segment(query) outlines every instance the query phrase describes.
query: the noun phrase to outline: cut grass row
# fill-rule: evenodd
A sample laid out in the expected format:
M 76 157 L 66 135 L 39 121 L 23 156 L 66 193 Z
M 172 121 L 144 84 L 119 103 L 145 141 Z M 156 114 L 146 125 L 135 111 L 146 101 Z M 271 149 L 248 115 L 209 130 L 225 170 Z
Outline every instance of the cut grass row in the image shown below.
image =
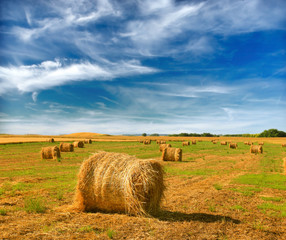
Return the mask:
M 28 197 L 30 192 L 34 192 L 38 190 L 44 190 L 49 194 L 48 198 L 58 202 L 62 200 L 68 194 L 73 192 L 76 184 L 76 176 L 81 162 L 94 152 L 99 151 L 120 152 L 134 155 L 139 158 L 160 158 L 159 146 L 154 142 L 150 145 L 144 145 L 138 142 L 93 142 L 95 143 L 85 145 L 85 148 L 76 148 L 75 152 L 67 153 L 62 153 L 62 161 L 58 162 L 49 160 L 41 160 L 40 153 L 41 147 L 46 146 L 52 146 L 58 143 L 29 143 L 0 145 L 0 198 L 9 197 L 22 194 Z M 228 174 L 233 171 L 240 171 L 232 167 L 239 161 L 243 161 L 245 156 L 250 155 L 248 146 L 238 142 L 238 149 L 229 149 L 228 146 L 223 146 L 209 142 L 199 142 L 195 145 L 182 147 L 182 142 L 170 142 L 173 147 L 179 147 L 183 149 L 183 162 L 163 163 L 167 176 L 179 176 L 183 177 L 202 176 L 207 177 L 220 174 Z M 282 169 L 282 158 L 286 156 L 286 151 L 278 145 L 267 143 L 264 147 L 264 153 L 261 155 L 253 155 L 253 157 L 258 159 L 260 163 L 256 173 L 250 172 L 246 172 L 233 180 L 231 184 L 237 184 L 238 187 L 232 190 L 250 197 L 261 189 L 270 188 L 286 191 L 286 176 L 281 175 Z M 279 203 L 273 202 L 266 204 L 262 204 L 260 209 L 266 212 L 269 211 L 279 212 L 281 216 L 285 216 L 285 203 L 286 199 L 282 199 Z M 213 185 L 218 190 L 224 188 L 218 184 Z M 242 156 L 234 160 L 229 158 L 237 155 Z M 199 158 L 201 162 L 199 168 L 197 164 Z M 37 181 L 28 181 L 31 179 L 37 179 Z M 217 168 L 223 164 L 224 168 Z M 239 187 L 242 185 L 246 185 L 246 187 Z

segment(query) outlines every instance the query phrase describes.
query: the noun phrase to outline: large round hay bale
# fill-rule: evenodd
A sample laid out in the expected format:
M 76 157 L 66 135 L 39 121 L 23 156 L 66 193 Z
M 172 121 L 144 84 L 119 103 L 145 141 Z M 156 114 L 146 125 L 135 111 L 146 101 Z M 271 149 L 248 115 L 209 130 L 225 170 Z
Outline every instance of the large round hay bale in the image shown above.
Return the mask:
M 250 149 L 250 153 L 263 153 L 263 149 L 261 145 L 251 145 Z
M 182 161 L 182 149 L 178 148 L 174 148 L 170 147 L 168 148 L 164 148 L 162 151 L 162 155 L 161 159 L 164 161 Z
M 41 158 L 44 159 L 57 159 L 61 157 L 59 148 L 56 146 L 52 146 L 54 147 L 43 147 L 41 150 Z
M 74 147 L 83 148 L 84 146 L 84 142 L 82 141 L 75 141 L 73 144 Z
M 182 141 L 182 146 L 186 146 L 190 145 L 190 142 L 188 141 L 184 141 L 183 143 Z
M 63 152 L 73 152 L 74 151 L 74 147 L 73 144 L 69 143 L 61 143 L 59 147 L 60 151 Z
M 284 143 L 280 146 L 285 147 L 286 147 L 286 143 Z
M 50 138 L 49 140 L 48 138 L 48 142 L 54 143 L 54 141 L 55 143 L 54 138 Z
M 73 208 L 83 211 L 96 211 L 119 212 L 135 215 L 145 215 L 155 213 L 159 210 L 159 206 L 163 196 L 163 192 L 165 188 L 163 178 L 163 169 L 160 163 L 154 160 L 141 160 L 127 154 L 100 152 L 95 154 L 83 162 L 80 168 L 74 203 Z
M 196 145 L 196 140 L 192 140 L 192 145 Z
M 227 145 L 227 141 L 221 141 L 221 145 Z
M 160 144 L 160 148 L 159 146 L 160 152 L 164 151 L 162 150 L 168 147 L 171 147 L 171 144 Z
M 166 144 L 166 141 L 160 141 L 160 144 Z
M 92 144 L 92 140 L 90 139 L 85 139 L 84 142 L 86 144 Z
M 264 142 L 259 142 L 258 145 L 264 145 Z
M 237 143 L 229 143 L 229 148 L 236 149 L 237 149 L 238 146 Z

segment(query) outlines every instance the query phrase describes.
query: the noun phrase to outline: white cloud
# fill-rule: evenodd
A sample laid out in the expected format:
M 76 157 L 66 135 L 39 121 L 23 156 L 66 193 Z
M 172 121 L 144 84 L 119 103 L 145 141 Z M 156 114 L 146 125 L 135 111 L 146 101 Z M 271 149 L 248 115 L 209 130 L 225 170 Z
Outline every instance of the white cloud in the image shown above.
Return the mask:
M 35 103 L 37 101 L 38 93 L 39 92 L 33 92 L 32 94 L 32 98 Z
M 110 63 L 99 64 L 87 62 L 73 63 L 62 63 L 57 60 L 53 61 L 45 61 L 38 65 L 33 65 L 14 67 L 16 66 L 8 67 L 0 67 L 0 95 L 15 88 L 22 92 L 33 92 L 39 90 L 47 89 L 65 84 L 74 81 L 84 81 L 97 80 L 101 81 L 110 80 L 122 76 L 127 76 L 139 74 L 148 74 L 156 72 L 156 69 L 140 65 L 140 62 L 128 61 L 123 61 L 116 63 Z

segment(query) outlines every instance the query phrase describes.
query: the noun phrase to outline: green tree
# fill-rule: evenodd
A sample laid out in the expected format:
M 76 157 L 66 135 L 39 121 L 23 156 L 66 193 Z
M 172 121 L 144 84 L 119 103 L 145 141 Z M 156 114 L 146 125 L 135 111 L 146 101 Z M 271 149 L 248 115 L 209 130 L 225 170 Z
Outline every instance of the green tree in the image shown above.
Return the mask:
M 145 137 L 148 135 L 145 133 L 143 133 L 142 136 Z

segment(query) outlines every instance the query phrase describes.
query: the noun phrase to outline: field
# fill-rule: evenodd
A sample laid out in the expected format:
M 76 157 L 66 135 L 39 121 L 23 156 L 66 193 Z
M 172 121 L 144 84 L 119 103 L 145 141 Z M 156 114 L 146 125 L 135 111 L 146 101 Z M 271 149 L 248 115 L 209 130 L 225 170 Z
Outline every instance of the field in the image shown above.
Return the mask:
M 281 142 L 286 142 L 286 138 L 270 139 L 224 138 L 219 140 L 231 140 L 238 143 L 238 149 L 231 149 L 227 146 L 212 143 L 210 138 L 204 138 L 195 145 L 186 146 L 182 147 L 182 138 L 159 137 L 174 147 L 179 147 L 183 149 L 183 162 L 162 162 L 165 172 L 166 190 L 160 213 L 152 217 L 136 217 L 118 213 L 90 212 L 71 212 L 67 210 L 73 199 L 77 178 L 77 174 L 82 161 L 97 151 L 122 152 L 144 159 L 151 158 L 160 160 L 161 154 L 155 141 L 148 145 L 137 142 L 144 137 L 102 136 L 91 136 L 94 141 L 83 148 L 76 148 L 74 152 L 62 153 L 61 161 L 51 160 L 42 160 L 40 154 L 41 147 L 59 145 L 59 141 L 70 141 L 88 136 L 78 135 L 55 137 L 56 143 L 47 142 L 48 137 L 36 136 L 0 136 L 0 147 L 0 239 L 244 239 L 286 239 L 286 176 L 283 172 L 282 164 L 286 154 L 286 148 L 281 147 Z M 256 142 L 264 141 L 263 154 L 252 154 L 248 151 L 250 147 L 243 142 L 249 140 Z M 189 141 L 195 138 L 184 138 Z

